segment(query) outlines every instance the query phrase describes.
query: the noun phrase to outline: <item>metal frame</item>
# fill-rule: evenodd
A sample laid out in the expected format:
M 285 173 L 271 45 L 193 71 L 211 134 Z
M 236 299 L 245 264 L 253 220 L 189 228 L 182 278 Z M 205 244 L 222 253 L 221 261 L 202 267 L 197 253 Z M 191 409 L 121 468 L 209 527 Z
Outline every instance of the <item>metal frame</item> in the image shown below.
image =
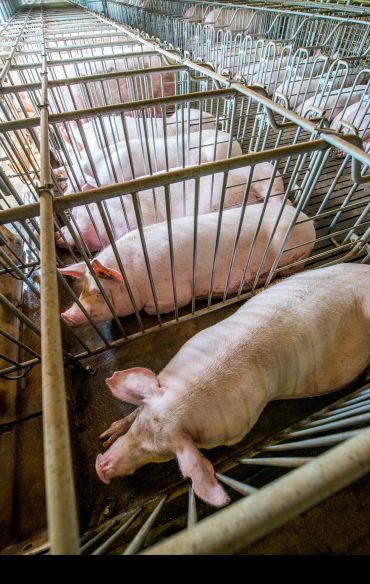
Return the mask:
M 338 169 L 315 218 L 332 218 L 331 225 L 323 239 L 335 238 L 329 253 L 317 254 L 318 264 L 351 259 L 367 261 L 370 232 L 368 218 L 370 203 L 367 195 L 358 201 L 353 199 L 358 187 L 365 187 L 369 181 L 370 155 L 364 152 L 358 136 L 328 130 L 324 118 L 309 120 L 272 100 L 260 85 L 247 86 L 244 82 L 222 75 L 201 63 L 194 63 L 185 55 L 106 18 L 83 11 L 85 22 L 76 35 L 64 16 L 42 8 L 36 15 L 31 11 L 18 13 L 13 23 L 17 28 L 9 44 L 5 34 L 6 55 L 0 79 L 19 73 L 20 80 L 0 90 L 4 99 L 1 110 L 4 120 L 0 125 L 0 133 L 7 163 L 14 164 L 15 177 L 0 171 L 1 202 L 0 224 L 9 225 L 24 239 L 27 259 L 18 258 L 18 264 L 1 248 L 2 273 L 11 273 L 20 278 L 37 296 L 39 292 L 25 271 L 40 265 L 43 275 L 41 282 L 41 317 L 43 368 L 44 430 L 46 463 L 49 533 L 52 553 L 78 553 L 79 548 L 75 501 L 67 422 L 63 368 L 63 360 L 76 366 L 78 360 L 99 353 L 144 333 L 163 328 L 248 297 L 241 288 L 233 298 L 214 304 L 209 301 L 206 309 L 195 309 L 194 299 L 189 313 L 164 322 L 157 308 L 158 324 L 148 329 L 142 326 L 129 336 L 113 311 L 120 333 L 120 338 L 111 340 L 90 321 L 103 343 L 91 348 L 62 322 L 64 329 L 84 348 L 82 352 L 68 353 L 62 350 L 56 266 L 62 262 L 54 250 L 54 225 L 59 227 L 62 219 L 73 236 L 78 250 L 91 270 L 91 255 L 79 242 L 73 222 L 64 212 L 78 206 L 96 202 L 110 241 L 114 247 L 114 237 L 105 205 L 109 199 L 131 193 L 135 204 L 139 230 L 143 230 L 140 214 L 140 191 L 163 186 L 165 191 L 168 229 L 171 230 L 169 185 L 186 180 L 195 180 L 197 199 L 200 178 L 222 172 L 227 176 L 231 170 L 273 160 L 275 178 L 279 162 L 283 164 L 288 182 L 284 204 L 293 193 L 297 212 L 306 208 L 333 146 L 347 155 Z M 59 149 L 64 162 L 73 162 L 77 157 L 71 123 L 76 123 L 86 152 L 89 148 L 81 120 L 91 119 L 100 123 L 100 140 L 107 140 L 101 120 L 102 116 L 123 115 L 126 111 L 144 113 L 158 107 L 167 115 L 172 109 L 196 103 L 200 110 L 211 111 L 223 128 L 230 131 L 229 152 L 233 133 L 249 147 L 250 152 L 241 156 L 177 169 L 169 169 L 162 175 L 151 175 L 113 184 L 54 198 L 54 191 L 61 190 L 50 160 L 49 147 L 63 142 L 58 127 L 65 126 L 73 147 Z M 141 46 L 141 51 L 131 51 L 131 58 L 157 56 L 162 64 L 148 75 L 170 73 L 176 76 L 179 93 L 174 96 L 153 97 L 149 81 L 144 87 L 147 98 L 126 102 L 111 103 L 105 93 L 104 105 L 94 106 L 93 84 L 107 85 L 118 78 L 137 79 L 147 76 L 147 72 L 88 72 L 81 75 L 78 62 L 85 66 L 97 57 L 82 52 L 91 50 L 99 28 L 102 39 L 114 35 L 113 45 L 120 49 L 122 34 L 126 48 Z M 350 162 L 353 184 L 334 211 L 324 208 L 331 197 Z M 165 503 L 165 498 L 160 503 L 126 551 L 134 554 L 140 547 Z M 235 122 L 237 107 L 245 107 L 244 112 L 253 111 L 255 118 L 252 135 Z M 53 69 L 66 63 L 76 66 L 75 77 L 59 80 L 49 78 Z M 70 88 L 81 85 L 83 89 L 83 108 L 68 112 L 68 100 L 73 94 Z M 335 227 L 342 214 L 359 207 L 355 222 L 343 230 Z M 27 368 L 40 360 L 37 354 L 31 361 L 11 363 L 5 370 L 6 374 Z M 14 186 L 22 176 L 29 190 L 28 199 L 22 197 Z M 19 95 L 26 91 L 34 108 L 32 113 L 26 111 Z M 63 51 L 81 51 L 76 58 L 61 58 L 58 38 L 63 45 Z M 195 523 L 194 496 L 190 493 L 189 527 Z M 367 463 L 359 470 L 353 467 L 348 476 L 353 480 L 368 469 Z M 224 476 L 220 479 L 233 488 L 251 490 Z M 27 326 L 31 325 L 18 309 L 9 307 L 12 313 Z M 154 117 L 142 115 L 144 134 Z M 277 271 L 277 260 L 267 277 L 267 285 Z M 74 296 L 71 287 L 59 276 L 59 283 Z M 112 58 L 113 52 L 98 57 L 103 63 Z M 283 141 L 287 131 L 292 141 L 288 147 Z M 332 479 L 329 474 L 322 479 L 323 486 Z M 225 199 L 226 185 L 224 180 L 221 199 Z M 272 179 L 268 189 L 267 201 L 272 187 Z M 221 228 L 221 213 L 217 233 Z
M 85 533 L 80 537 L 81 554 L 96 555 L 111 553 L 129 555 L 140 553 L 147 555 L 216 554 L 239 553 L 250 545 L 326 498 L 333 495 L 367 473 L 370 468 L 369 452 L 370 388 L 368 384 L 314 414 L 266 439 L 240 448 L 230 457 L 216 466 L 216 476 L 226 487 L 233 503 L 221 511 L 197 506 L 192 489 L 184 479 L 167 491 L 160 491 L 157 496 L 109 518 L 96 528 Z M 51 546 L 47 542 L 42 547 L 32 550 L 30 554 L 47 554 Z M 167 531 L 173 535 L 163 541 Z
M 107 1 L 104 9 L 98 10 L 95 2 L 81 0 L 78 4 L 97 11 L 115 20 L 144 31 L 181 50 L 190 52 L 193 59 L 202 59 L 216 66 L 212 53 L 221 52 L 223 43 L 235 40 L 238 45 L 248 35 L 254 40 L 265 39 L 293 44 L 296 48 L 317 45 L 326 50 L 329 57 L 335 51 L 329 42 L 331 38 L 340 46 L 350 42 L 354 45 L 356 40 L 347 35 L 351 25 L 362 23 L 364 31 L 369 30 L 368 8 L 341 7 L 337 4 L 295 3 L 302 9 L 298 10 L 294 3 L 271 4 L 267 3 L 231 4 L 160 0 L 153 4 L 148 0 L 136 7 L 134 3 L 121 0 L 117 2 Z M 210 12 L 218 11 L 216 21 L 208 21 Z M 201 10 L 196 12 L 192 15 L 192 7 Z M 225 23 L 223 19 L 224 11 L 228 15 Z

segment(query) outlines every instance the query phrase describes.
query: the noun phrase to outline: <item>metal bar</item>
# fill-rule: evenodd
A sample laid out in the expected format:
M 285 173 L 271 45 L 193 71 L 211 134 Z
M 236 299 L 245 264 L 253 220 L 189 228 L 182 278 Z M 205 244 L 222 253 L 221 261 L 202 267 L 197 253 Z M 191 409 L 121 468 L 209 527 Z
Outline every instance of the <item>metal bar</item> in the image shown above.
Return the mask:
M 117 530 L 100 546 L 90 555 L 100 555 L 106 552 L 113 544 L 129 527 L 134 521 L 141 512 L 143 510 L 140 508 L 121 526 Z
M 167 499 L 167 495 L 163 496 L 158 504 L 150 515 L 137 534 L 133 540 L 128 546 L 122 555 L 128 555 L 135 554 L 141 548 L 144 543 L 145 539 L 151 528 L 161 511 Z
M 39 194 L 40 200 L 40 255 L 42 276 L 41 281 L 41 310 L 42 382 L 44 445 L 48 526 L 52 554 L 77 554 L 79 550 L 79 540 L 76 502 L 74 488 L 65 388 L 60 319 L 58 304 L 58 290 L 53 222 L 53 199 L 50 166 L 48 131 L 48 107 L 47 94 L 48 88 L 45 39 L 42 40 L 42 94 L 40 120 L 40 165 L 41 169 Z M 42 28 L 44 33 L 44 22 Z
M 290 438 L 288 439 L 302 436 L 306 436 L 331 430 L 359 424 L 362 424 L 370 421 L 370 414 L 365 414 L 361 415 L 357 415 L 349 417 L 336 421 L 331 421 L 327 423 L 324 422 L 322 425 L 317 425 L 313 427 L 303 429 L 292 432 L 286 435 L 287 436 L 283 439 Z
M 349 432 L 344 432 L 322 437 L 299 441 L 281 444 L 275 444 L 263 447 L 263 451 L 279 451 L 292 450 L 304 448 L 322 447 L 325 446 L 335 444 L 348 439 L 358 434 L 360 431 L 347 431 Z
M 29 317 L 28 317 L 11 302 L 0 292 L 0 302 L 24 324 L 31 330 L 39 336 L 41 336 L 41 332 L 40 330 Z
M 111 114 L 134 110 L 141 110 L 145 108 L 156 107 L 163 105 L 173 105 L 187 102 L 191 100 L 206 100 L 218 97 L 229 97 L 235 95 L 235 90 L 225 89 L 217 89 L 204 92 L 196 92 L 156 98 L 120 103 L 92 108 L 79 109 L 74 111 L 52 114 L 49 115 L 49 123 L 54 124 L 67 121 L 73 121 L 86 118 L 103 116 L 107 116 Z M 0 123 L 0 133 L 4 133 L 13 130 L 29 129 L 34 127 L 38 127 L 40 123 L 40 118 L 35 117 L 18 120 L 14 120 Z
M 19 364 L 19 366 L 14 366 L 16 365 L 1 370 L 0 372 L 0 376 L 4 377 L 5 376 L 9 375 L 9 374 L 17 371 L 20 369 L 25 369 L 30 368 L 39 363 L 40 361 L 39 359 L 35 358 L 33 359 Z
M 302 466 L 260 490 L 252 496 L 244 498 L 199 523 L 190 530 L 183 531 L 165 541 L 145 550 L 144 555 L 228 554 L 237 553 L 300 514 L 341 490 L 370 471 L 370 429 L 366 429 L 344 443 L 329 450 L 313 461 Z
M 197 514 L 196 501 L 194 493 L 194 491 L 191 485 L 189 486 L 188 497 L 188 507 L 187 528 L 189 529 L 193 527 L 197 522 Z
M 225 172 L 246 166 L 252 166 L 260 162 L 269 161 L 272 157 L 280 160 L 293 152 L 299 154 L 303 152 L 313 152 L 317 150 L 323 150 L 328 147 L 324 140 L 299 143 L 293 147 L 289 146 L 284 146 L 222 160 L 171 170 L 167 172 L 159 172 L 151 176 L 145 176 L 119 183 L 59 197 L 54 202 L 55 213 L 77 206 L 111 198 L 130 193 L 134 199 L 138 197 L 137 192 L 143 190 L 150 189 L 221 172 Z M 4 224 L 39 216 L 39 203 L 24 205 L 16 209 L 12 208 L 0 211 L 0 224 Z
M 90 83 L 101 80 L 106 81 L 117 78 L 136 77 L 140 75 L 152 75 L 156 73 L 165 73 L 185 70 L 185 68 L 180 65 L 172 65 L 174 66 L 152 67 L 149 69 L 136 69 L 132 71 L 126 71 L 126 70 L 110 72 L 105 72 L 89 75 L 83 75 L 79 77 L 62 78 L 53 80 L 51 80 L 48 84 L 49 89 L 68 86 L 78 84 L 83 84 Z M 0 95 L 3 95 L 26 91 L 33 91 L 41 89 L 41 83 L 36 82 L 34 83 L 11 85 L 0 88 Z
M 39 359 L 41 359 L 41 355 L 39 354 L 31 348 L 30 348 L 15 337 L 6 331 L 2 329 L 0 329 L 0 335 L 4 336 L 6 338 L 10 341 L 18 345 L 18 346 L 26 351 L 31 355 L 38 358 Z
M 229 477 L 225 475 L 220 473 L 216 473 L 216 477 L 222 482 L 237 492 L 243 495 L 249 495 L 255 493 L 258 489 L 249 485 L 236 480 Z
M 326 416 L 322 419 L 320 419 L 310 423 L 310 427 L 321 426 L 325 424 L 329 424 L 334 421 L 342 419 L 347 418 L 349 412 L 345 412 L 336 414 L 334 409 L 331 416 Z M 370 412 L 370 404 L 358 407 L 353 405 L 351 411 L 349 408 L 350 414 L 360 414 Z
M 268 457 L 270 458 L 263 457 L 259 458 L 243 458 L 238 460 L 243 464 L 252 465 L 273 466 L 280 467 L 295 468 L 303 465 L 316 459 L 312 457 Z
M 340 149 L 354 157 L 364 164 L 370 164 L 370 154 L 365 154 L 363 150 L 353 145 L 345 144 L 345 141 L 333 134 L 325 132 L 324 128 L 319 128 L 315 122 L 311 122 L 307 118 L 303 118 L 294 112 L 261 95 L 261 90 L 255 91 L 252 86 L 248 87 L 237 81 L 232 81 L 202 65 L 195 63 L 189 59 L 184 58 L 175 51 L 170 51 L 159 46 L 159 44 L 151 40 L 144 39 L 121 23 L 118 27 L 123 30 L 127 35 L 152 49 L 155 48 L 161 54 L 175 62 L 188 66 L 192 70 L 200 72 L 221 84 L 227 83 L 228 87 L 237 90 L 242 94 L 253 99 L 259 103 L 262 103 L 266 108 L 272 112 L 277 113 L 310 132 L 315 131 L 324 134 L 324 138 L 330 144 Z M 100 15 L 95 15 L 100 19 L 104 21 L 104 17 Z
M 91 532 L 92 531 L 86 532 L 82 535 L 80 540 L 81 544 L 81 554 L 85 551 L 100 540 L 105 535 L 115 526 L 119 524 L 124 519 L 125 519 L 128 513 L 124 512 L 116 516 L 109 520 L 103 528 L 90 539 L 89 539 Z M 140 508 L 137 512 L 138 512 L 142 509 Z

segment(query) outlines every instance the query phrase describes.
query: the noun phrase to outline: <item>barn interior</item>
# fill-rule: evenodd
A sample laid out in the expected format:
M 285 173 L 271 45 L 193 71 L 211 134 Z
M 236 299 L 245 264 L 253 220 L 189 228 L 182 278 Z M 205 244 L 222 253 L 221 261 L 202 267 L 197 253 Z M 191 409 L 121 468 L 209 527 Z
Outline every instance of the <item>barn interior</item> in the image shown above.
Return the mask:
M 222 547 L 222 513 L 195 496 L 191 483 L 182 476 L 176 460 L 144 466 L 132 475 L 104 484 L 95 471 L 95 460 L 102 447 L 100 436 L 115 421 L 134 412 L 133 406 L 113 398 L 104 381 L 118 370 L 144 366 L 158 374 L 193 335 L 233 314 L 245 302 L 293 272 L 348 262 L 370 263 L 370 196 L 368 134 L 370 124 L 369 9 L 365 2 L 283 2 L 216 3 L 185 0 L 102 0 L 38 1 L 4 0 L 0 8 L 0 427 L 1 468 L 0 553 L 5 555 L 173 553 L 179 533 L 186 554 L 199 527 L 218 519 L 218 531 L 198 553 L 289 554 L 368 554 L 370 550 L 369 508 L 368 504 L 370 453 L 364 452 L 360 471 L 344 472 L 345 457 L 338 452 L 335 464 L 342 479 L 329 476 L 333 465 L 328 457 L 327 473 L 306 505 L 297 499 L 275 524 L 262 517 L 260 537 L 251 534 Z M 230 510 L 267 492 L 285 478 L 287 497 L 295 476 L 356 440 L 365 439 L 370 417 L 370 390 L 367 370 L 339 391 L 317 397 L 269 402 L 251 431 L 237 445 L 216 447 L 206 453 L 230 498 Z M 262 217 L 270 200 L 291 212 L 292 219 L 274 258 L 269 255 L 273 234 L 269 238 L 260 266 L 251 274 L 261 223 L 256 229 L 241 282 L 233 286 L 233 263 L 224 286 L 216 290 L 216 261 L 228 199 L 234 192 L 227 182 L 232 172 L 248 169 L 242 192 L 240 227 L 253 194 L 262 192 Z M 153 305 L 149 314 L 132 300 L 132 310 L 125 317 L 94 274 L 94 255 L 110 245 L 128 290 L 134 281 L 118 258 L 114 200 L 126 218 L 126 232 L 134 229 L 142 246 Z M 168 266 L 173 309 L 162 312 L 147 244 L 142 191 L 149 191 L 156 222 L 163 221 L 169 236 Z M 176 187 L 191 194 L 181 214 L 195 217 L 188 255 L 192 262 L 192 294 L 188 303 L 181 303 L 176 283 L 177 267 L 172 236 Z M 196 268 L 202 260 L 196 237 L 202 195 L 212 211 L 221 209 L 216 233 L 211 282 L 206 294 L 195 296 Z M 99 322 L 81 303 L 82 281 L 56 271 L 84 261 L 103 298 L 106 322 Z M 359 123 L 349 122 L 337 101 L 343 94 L 348 101 L 355 93 L 363 115 Z M 315 236 L 287 249 L 286 242 L 297 223 L 314 225 Z M 138 150 L 128 150 L 129 174 L 118 153 L 129 132 L 134 132 Z M 94 228 L 94 244 L 89 244 L 78 219 L 81 208 Z M 85 320 L 77 327 L 64 315 L 74 302 Z M 154 136 L 165 136 L 164 153 L 154 147 Z M 202 132 L 215 135 L 217 141 L 203 147 Z M 194 133 L 201 136 L 192 153 L 188 146 Z M 213 207 L 216 188 L 220 191 L 219 207 Z M 233 262 L 240 252 L 235 239 Z M 137 222 L 130 227 L 126 212 Z M 217 159 L 218 147 L 225 153 Z

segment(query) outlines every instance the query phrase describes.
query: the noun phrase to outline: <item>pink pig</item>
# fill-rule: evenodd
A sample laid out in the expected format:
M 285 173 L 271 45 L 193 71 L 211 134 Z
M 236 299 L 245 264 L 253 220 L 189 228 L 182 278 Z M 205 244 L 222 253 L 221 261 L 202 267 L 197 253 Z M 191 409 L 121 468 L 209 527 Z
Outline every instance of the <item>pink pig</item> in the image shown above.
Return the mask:
M 215 119 L 212 114 L 192 108 L 183 108 L 165 118 L 146 118 L 141 116 L 133 117 L 127 115 L 119 116 L 102 116 L 97 119 L 85 121 L 81 126 L 81 131 L 75 122 L 69 122 L 69 132 L 62 124 L 59 129 L 66 144 L 74 144 L 81 153 L 85 153 L 84 138 L 92 152 L 104 148 L 108 145 L 113 145 L 125 140 L 124 122 L 129 140 L 140 139 L 145 142 L 145 132 L 150 140 L 163 138 L 164 134 L 172 136 L 197 132 L 201 129 L 215 129 Z
M 365 143 L 370 139 L 370 99 L 365 98 L 354 103 L 339 113 L 333 121 L 331 125 L 331 129 L 338 129 L 342 120 L 344 120 L 354 125 L 359 130 L 359 135 Z
M 133 474 L 140 467 L 150 462 L 162 462 L 176 457 L 183 475 L 191 479 L 194 491 L 202 499 L 215 507 L 228 503 L 228 496 L 217 480 L 212 464 L 198 449 L 237 444 L 251 430 L 268 402 L 272 400 L 315 396 L 338 390 L 355 379 L 370 364 L 370 266 L 362 264 L 343 264 L 304 272 L 282 281 L 250 299 L 230 317 L 200 332 L 188 341 L 158 375 L 140 366 L 117 372 L 105 381 L 116 398 L 140 406 L 129 416 L 116 422 L 101 436 L 110 449 L 96 457 L 96 471 L 102 482 L 109 484 L 113 477 Z
M 110 241 L 97 205 L 93 203 L 87 206 L 79 206 L 72 209 L 71 214 L 78 226 L 77 237 L 80 243 L 82 238 L 85 245 L 90 251 L 98 251 L 109 245 Z M 105 208 L 112 226 L 112 232 L 114 239 L 118 239 L 130 231 L 137 228 L 137 220 L 131 195 L 126 195 L 121 199 L 116 197 L 105 201 Z M 167 220 L 164 187 L 159 187 L 154 190 L 150 189 L 139 193 L 142 220 L 144 226 Z M 198 213 L 203 214 L 219 210 L 224 180 L 224 173 L 202 177 L 199 184 L 199 202 Z M 184 182 L 171 184 L 169 188 L 171 207 L 171 217 L 175 218 L 194 214 L 195 180 L 189 180 Z M 241 205 L 250 171 L 249 167 L 232 170 L 228 173 L 224 209 Z M 255 166 L 248 196 L 248 205 L 263 201 L 268 194 L 273 167 L 270 163 L 264 162 Z M 284 197 L 284 185 L 279 173 L 277 171 L 269 194 L 269 202 L 281 203 Z M 56 242 L 59 247 L 75 247 L 75 242 L 68 228 L 63 226 L 56 234 Z M 89 190 L 93 186 L 86 184 L 81 190 Z
M 194 217 L 182 217 L 172 221 L 172 231 L 177 303 L 180 308 L 189 304 L 194 292 L 195 298 L 203 298 L 208 296 L 211 277 L 217 228 L 219 216 L 216 212 L 198 216 L 197 257 L 195 272 L 195 289 L 192 291 L 193 271 L 192 253 L 194 234 Z M 241 283 L 257 225 L 261 219 L 262 204 L 247 206 L 232 268 L 229 274 L 229 269 L 241 213 L 239 208 L 227 210 L 223 214 L 217 259 L 212 290 L 215 297 L 223 297 L 227 285 L 229 295 L 237 292 Z M 263 260 L 259 283 L 263 282 L 282 246 L 295 214 L 295 209 L 287 204 L 282 210 L 281 205 L 267 204 L 242 288 L 248 290 L 252 285 Z M 145 241 L 155 288 L 159 312 L 164 313 L 172 312 L 175 308 L 172 282 L 168 230 L 167 223 L 158 223 L 144 228 Z M 143 309 L 149 314 L 156 314 L 156 307 L 151 288 L 139 231 L 135 230 L 117 240 L 116 246 L 138 309 Z M 96 256 L 92 262 L 93 270 L 113 303 L 118 316 L 127 316 L 135 312 L 111 245 Z M 79 299 L 86 310 L 96 322 L 111 320 L 112 315 L 85 263 L 82 262 L 59 269 L 59 273 L 83 279 L 83 290 Z M 311 221 L 295 224 L 290 234 L 278 265 L 283 266 L 307 257 L 314 247 L 315 231 Z M 87 319 L 76 303 L 61 316 L 71 327 L 86 323 Z M 286 271 L 290 273 L 303 268 L 303 262 Z M 307 220 L 307 216 L 300 212 L 299 221 Z M 271 246 L 266 249 L 271 237 Z
M 347 107 L 360 100 L 362 95 L 365 92 L 367 85 L 358 85 L 353 88 L 351 87 L 332 91 L 328 94 L 327 92 L 316 95 L 311 97 L 302 104 L 296 111 L 303 116 L 304 116 L 308 113 L 310 108 L 314 105 L 326 110 L 326 116 L 330 116 L 331 121 L 332 120 L 341 113 L 344 108 Z M 309 115 L 313 115 L 312 111 Z
M 294 78 L 285 80 L 282 84 L 277 87 L 277 91 L 284 94 L 289 98 L 291 108 L 296 109 L 301 104 L 314 95 L 316 91 L 320 91 L 320 84 L 324 84 L 326 79 L 326 73 L 321 74 L 323 75 L 311 76 L 312 74 L 302 77 L 295 76 Z M 349 74 L 346 76 L 338 74 L 329 89 L 333 90 L 343 87 L 351 87 L 358 75 L 353 74 Z
M 174 168 L 178 166 L 196 164 L 200 162 L 210 162 L 214 160 L 227 157 L 230 135 L 225 132 L 206 129 L 202 133 L 194 132 L 184 138 L 184 150 L 182 140 L 178 140 L 177 136 L 168 136 L 166 140 L 159 138 L 148 139 L 148 144 L 139 140 L 129 140 L 130 151 L 125 142 L 120 142 L 109 151 L 105 149 L 91 152 L 92 158 L 96 171 L 100 186 L 128 180 L 149 174 L 165 170 L 168 162 L 168 168 Z M 97 182 L 87 155 L 81 158 L 79 165 L 74 165 L 74 170 L 79 180 L 81 186 L 86 183 L 97 187 Z M 232 140 L 231 156 L 238 156 L 242 154 L 241 148 L 236 140 Z M 74 191 L 70 183 L 65 194 L 69 194 Z M 113 175 L 112 164 L 116 175 L 117 181 Z M 132 164 L 131 168 L 130 153 Z

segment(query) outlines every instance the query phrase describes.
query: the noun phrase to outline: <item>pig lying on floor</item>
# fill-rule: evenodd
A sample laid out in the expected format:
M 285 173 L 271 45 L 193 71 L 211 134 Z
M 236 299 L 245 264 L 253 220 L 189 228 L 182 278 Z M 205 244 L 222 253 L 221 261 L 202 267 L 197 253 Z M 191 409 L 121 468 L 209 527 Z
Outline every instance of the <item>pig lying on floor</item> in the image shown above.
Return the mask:
M 361 374 L 370 362 L 370 266 L 359 264 L 343 264 L 298 274 L 275 285 L 248 301 L 230 317 L 200 332 L 187 342 L 158 376 L 148 369 L 138 367 L 116 372 L 106 382 L 116 398 L 140 406 L 128 417 L 115 423 L 102 436 L 112 446 L 103 454 L 99 454 L 96 460 L 96 470 L 100 479 L 108 484 L 113 477 L 132 474 L 140 467 L 150 462 L 162 462 L 176 457 L 183 475 L 191 479 L 195 493 L 211 505 L 222 506 L 228 502 L 228 496 L 218 482 L 212 464 L 197 449 L 236 444 L 242 439 L 254 425 L 265 406 L 270 400 L 315 396 L 340 389 Z
M 88 205 L 75 207 L 71 210 L 71 215 L 79 228 L 75 230 L 79 244 L 84 244 L 90 251 L 99 251 L 111 243 L 97 204 L 93 203 Z M 274 170 L 273 165 L 267 162 L 255 164 L 253 178 L 248 191 L 248 204 L 262 202 L 268 193 L 270 202 L 281 203 L 284 198 L 284 183 L 277 170 L 270 189 L 270 184 Z M 138 227 L 134 204 L 131 195 L 124 195 L 122 199 L 118 197 L 105 200 L 105 208 L 108 220 L 111 224 L 113 238 L 117 240 L 130 231 Z M 139 192 L 140 210 L 142 220 L 144 226 L 167 220 L 165 193 L 164 186 Z M 223 188 L 225 173 L 219 173 L 200 178 L 198 213 L 203 214 L 219 210 Z M 189 180 L 169 185 L 169 193 L 171 205 L 171 219 L 194 214 L 195 180 Z M 250 173 L 250 166 L 229 171 L 227 178 L 224 206 L 225 209 L 241 205 Z M 60 247 L 70 247 L 75 248 L 76 244 L 68 227 L 63 227 L 55 234 L 56 244 Z M 82 190 L 90 190 L 89 186 L 85 185 Z
M 240 207 L 224 211 L 220 236 L 212 290 L 214 297 L 222 297 L 228 282 L 228 294 L 236 293 L 244 277 L 244 290 L 250 289 L 262 263 L 262 268 L 258 281 L 262 283 L 279 253 L 294 217 L 296 210 L 290 205 L 267 204 L 262 218 L 263 204 L 259 203 L 246 208 L 233 263 L 231 265 L 234 243 L 237 236 L 241 213 Z M 168 313 L 175 309 L 172 282 L 168 228 L 167 223 L 158 223 L 144 228 L 144 237 L 157 299 L 159 313 Z M 156 307 L 151 287 L 139 230 L 134 230 L 119 239 L 116 244 L 138 311 L 143 309 L 149 314 L 156 314 Z M 192 300 L 193 264 L 194 217 L 188 216 L 171 221 L 172 232 L 177 303 L 179 307 L 186 306 Z M 113 249 L 110 245 L 97 255 L 92 262 L 92 268 L 115 308 L 117 316 L 127 316 L 133 313 L 134 309 Z M 198 215 L 197 252 L 194 294 L 196 298 L 204 298 L 208 296 L 211 279 L 219 213 Z M 59 269 L 59 273 L 83 279 L 83 288 L 79 299 L 86 310 L 97 322 L 112 319 L 112 314 L 89 270 L 83 262 Z M 298 222 L 305 221 L 294 226 L 288 238 L 278 265 L 283 266 L 308 257 L 314 245 L 315 231 L 312 221 L 307 221 L 307 216 L 300 212 Z M 62 316 L 71 327 L 87 323 L 87 318 L 75 302 Z M 261 224 L 250 259 L 249 254 L 260 221 Z M 285 271 L 291 273 L 303 268 L 301 263 Z M 266 250 L 271 237 L 271 246 Z M 249 267 L 243 278 L 245 267 Z

